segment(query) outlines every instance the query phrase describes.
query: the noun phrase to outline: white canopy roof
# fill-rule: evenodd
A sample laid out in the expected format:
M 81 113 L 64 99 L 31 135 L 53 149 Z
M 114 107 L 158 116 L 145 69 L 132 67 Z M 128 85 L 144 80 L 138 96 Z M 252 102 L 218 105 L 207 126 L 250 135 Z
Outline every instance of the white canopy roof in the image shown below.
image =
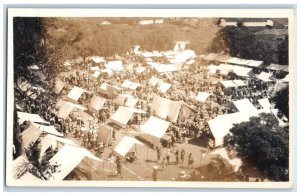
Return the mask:
M 116 146 L 114 149 L 114 151 L 118 153 L 120 155 L 124 157 L 125 157 L 125 156 L 135 144 L 143 145 L 145 145 L 136 139 L 132 137 L 126 136 L 124 136 L 121 140 Z
M 57 172 L 53 173 L 50 180 L 53 180 L 60 181 L 64 179 L 82 160 L 83 158 L 88 157 L 94 160 L 98 161 L 102 161 L 102 160 L 96 157 L 87 150 L 83 148 L 68 145 L 64 145 L 50 160 L 50 164 L 57 165 L 59 166 Z
M 149 81 L 149 84 L 152 86 L 158 85 L 156 84 L 162 80 L 155 77 L 153 75 Z
M 284 77 L 286 78 L 281 79 L 282 82 L 289 82 L 290 80 L 290 74 L 288 74 Z
M 263 99 L 259 99 L 258 101 L 261 106 L 265 109 L 270 109 L 272 107 L 270 103 L 268 98 L 261 98 Z
M 212 94 L 205 92 L 199 92 L 195 98 L 197 101 L 201 102 L 205 102 L 210 95 L 212 95 Z
M 133 90 L 137 90 L 135 89 L 141 85 L 138 83 L 127 80 L 125 80 L 122 84 L 121 86 L 124 88 L 127 88 Z
M 106 101 L 106 99 L 98 96 L 97 95 L 93 95 L 93 96 L 90 102 L 89 106 L 89 110 L 93 112 L 99 111 L 103 106 Z
M 105 67 L 110 70 L 121 71 L 124 69 L 123 65 L 121 60 L 118 60 L 114 61 L 108 61 L 106 65 L 105 63 Z
M 80 105 L 71 103 L 66 101 L 67 102 L 63 102 L 62 105 L 61 105 L 57 115 L 61 118 L 66 119 L 73 110 L 74 109 L 84 110 L 88 109 Z
M 89 92 L 87 91 L 86 90 L 76 86 L 74 86 L 70 92 L 68 94 L 68 99 L 73 102 L 77 102 L 80 97 L 84 92 Z
M 63 136 L 63 134 L 57 131 L 54 126 L 47 126 L 34 123 L 33 124 L 37 127 L 42 131 L 53 135 L 55 135 L 61 137 Z
M 93 66 L 89 68 L 91 69 L 89 70 L 94 71 L 99 71 L 101 69 L 97 66 Z
M 265 82 L 266 82 L 273 81 L 269 79 L 272 75 L 272 73 L 262 72 L 256 77 L 259 79 Z
M 95 71 L 92 76 L 94 78 L 98 78 L 101 73 L 100 71 Z
M 230 88 L 235 87 L 238 85 L 231 80 L 223 80 L 225 81 L 220 81 L 220 83 L 226 88 Z
M 239 66 L 234 66 L 233 68 L 233 72 L 237 74 L 238 76 L 249 77 L 251 72 L 252 72 L 252 68 L 243 67 Z
M 247 85 L 244 81 L 240 80 L 233 80 L 234 83 L 238 86 L 247 86 Z
M 106 60 L 102 57 L 98 56 L 90 56 L 85 58 L 87 59 L 85 60 L 91 60 L 95 62 L 96 63 L 106 62 L 104 61 Z
M 62 81 L 60 81 L 60 80 L 56 82 L 55 85 L 55 91 L 56 93 L 60 93 L 61 91 L 64 87 L 66 83 Z
M 162 93 L 166 93 L 172 85 L 168 83 L 162 82 L 160 82 L 158 83 L 159 87 L 158 85 L 158 90 L 162 92 Z
M 238 100 L 233 102 L 233 103 L 240 112 L 249 112 L 254 110 L 254 111 L 258 109 L 250 102 L 248 98 L 243 98 L 245 99 Z
M 118 110 L 112 115 L 110 119 L 117 124 L 122 125 L 120 126 L 125 126 L 131 118 L 132 117 L 134 113 L 146 113 L 142 111 L 134 108 L 125 107 L 121 106 L 119 106 Z
M 156 137 L 161 139 L 167 130 L 170 124 L 170 122 L 157 118 L 153 116 L 149 116 L 151 117 L 141 126 L 141 131 Z
M 173 64 L 160 64 L 154 63 L 153 65 L 156 71 L 160 73 L 163 72 L 169 72 L 178 71 L 177 67 Z
M 40 136 L 40 135 L 42 132 L 35 124 L 31 122 L 27 129 L 26 129 L 21 133 L 22 139 L 22 146 L 25 148 L 29 148 L 29 147 L 31 143 L 35 143 L 38 139 Z
M 130 95 L 126 94 L 119 94 L 115 101 L 114 102 L 118 104 L 118 105 L 130 107 L 134 107 L 137 103 L 138 101 L 139 100 Z
M 181 102 L 179 101 L 174 101 L 164 98 L 161 97 L 157 95 L 154 95 L 153 100 L 151 107 L 151 108 L 155 113 L 155 114 L 161 118 L 166 119 L 169 115 L 170 121 L 175 122 L 177 121 L 181 106 Z
M 227 161 L 228 161 L 228 163 L 232 166 L 233 172 L 237 172 L 242 165 L 242 160 L 239 158 L 231 158 L 233 159 L 229 158 L 229 156 L 227 150 L 224 148 L 218 148 L 218 149 L 211 151 L 210 154 L 215 154 L 220 156 Z
M 25 121 L 29 121 L 39 123 L 43 123 L 48 124 L 50 123 L 41 118 L 38 114 L 34 114 L 22 112 L 17 112 L 17 113 L 19 120 L 19 124 L 21 124 Z

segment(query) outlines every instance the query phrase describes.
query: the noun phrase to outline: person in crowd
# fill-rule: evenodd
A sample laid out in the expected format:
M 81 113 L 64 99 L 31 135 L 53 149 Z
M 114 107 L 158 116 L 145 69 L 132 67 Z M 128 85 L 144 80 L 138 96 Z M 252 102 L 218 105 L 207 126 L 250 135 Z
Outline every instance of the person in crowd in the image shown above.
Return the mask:
M 188 168 L 193 168 L 194 160 L 192 153 L 190 153 L 188 159 Z

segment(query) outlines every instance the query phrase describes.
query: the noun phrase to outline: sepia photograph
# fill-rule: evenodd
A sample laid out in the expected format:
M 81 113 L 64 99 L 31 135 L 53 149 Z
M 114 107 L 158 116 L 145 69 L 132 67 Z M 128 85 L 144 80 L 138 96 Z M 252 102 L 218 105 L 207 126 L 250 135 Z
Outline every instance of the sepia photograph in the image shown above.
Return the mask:
M 293 184 L 293 143 L 291 138 L 296 130 L 293 123 L 293 87 L 295 62 L 293 42 L 295 38 L 294 13 L 292 9 L 272 10 L 169 10 L 45 9 L 8 9 L 8 34 L 6 164 L 6 186 L 125 187 L 199 187 L 234 188 L 290 188 Z

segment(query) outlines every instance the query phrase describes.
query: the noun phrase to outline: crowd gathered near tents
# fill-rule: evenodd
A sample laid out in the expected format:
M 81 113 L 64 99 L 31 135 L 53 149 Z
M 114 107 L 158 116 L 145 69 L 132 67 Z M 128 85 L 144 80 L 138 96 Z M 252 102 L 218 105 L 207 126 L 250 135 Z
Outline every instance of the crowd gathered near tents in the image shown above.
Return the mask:
M 223 146 L 224 137 L 228 134 L 233 125 L 244 121 L 248 121 L 250 117 L 265 113 L 273 114 L 283 127 L 288 124 L 288 119 L 276 107 L 271 98 L 279 90 L 289 85 L 288 65 L 266 65 L 261 61 L 242 59 L 215 53 L 196 55 L 194 51 L 182 49 L 178 50 L 161 52 L 156 51 L 150 52 L 141 51 L 136 48 L 125 56 L 116 56 L 109 58 L 97 56 L 83 57 L 68 60 L 60 66 L 59 74 L 56 78 L 48 79 L 48 85 L 42 86 L 36 86 L 21 78 L 17 80 L 17 90 L 26 93 L 22 100 L 17 102 L 15 107 L 20 133 L 22 154 L 14 159 L 14 167 L 18 167 L 22 163 L 28 161 L 25 155 L 34 142 L 40 141 L 41 151 L 41 158 L 49 147 L 56 149 L 54 155 L 48 159 L 50 164 L 55 163 L 59 169 L 40 176 L 24 171 L 15 178 L 24 179 L 65 180 L 73 170 L 82 160 L 92 159 L 93 164 L 99 165 L 101 175 L 96 179 L 109 180 L 108 175 L 103 175 L 109 161 L 109 174 L 112 170 L 111 163 L 115 164 L 117 179 L 125 179 L 122 175 L 125 164 L 133 164 L 137 161 L 146 162 L 151 153 L 156 153 L 155 162 L 146 163 L 154 166 L 145 175 L 133 180 L 149 179 L 160 180 L 160 173 L 170 162 L 170 156 L 174 157 L 176 164 L 185 163 L 187 167 L 178 171 L 179 176 L 168 180 L 193 180 L 197 159 L 201 158 L 200 166 L 216 157 L 223 159 L 230 174 L 237 172 L 243 163 L 240 159 Z M 37 64 L 29 68 L 34 73 L 43 72 Z M 190 151 L 188 145 L 199 147 L 198 151 Z M 147 160 L 139 157 L 142 150 Z M 207 176 L 203 175 L 203 180 L 212 180 Z

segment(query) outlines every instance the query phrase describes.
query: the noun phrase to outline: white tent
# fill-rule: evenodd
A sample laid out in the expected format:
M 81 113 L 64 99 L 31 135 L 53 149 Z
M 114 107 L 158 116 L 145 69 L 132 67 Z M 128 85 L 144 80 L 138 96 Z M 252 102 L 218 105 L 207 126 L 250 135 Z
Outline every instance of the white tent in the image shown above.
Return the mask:
M 261 98 L 263 99 L 259 99 L 258 101 L 261 106 L 265 109 L 270 109 L 272 107 L 270 103 L 268 98 Z
M 124 69 L 123 65 L 121 60 L 118 60 L 114 61 L 108 61 L 106 65 L 105 63 L 105 67 L 110 70 L 121 71 Z
M 178 71 L 177 67 L 173 64 L 158 64 L 157 63 L 153 64 L 153 65 L 156 71 L 160 73 L 165 72 L 169 72 Z
M 54 126 L 47 126 L 34 123 L 33 123 L 34 125 L 40 129 L 40 130 L 49 134 L 55 135 L 61 137 L 63 136 L 63 134 L 57 131 Z
M 234 83 L 238 86 L 247 86 L 247 85 L 244 81 L 240 80 L 233 80 Z
M 87 91 L 86 90 L 76 86 L 74 86 L 70 92 L 68 94 L 68 100 L 72 102 L 76 103 L 81 96 L 84 92 L 89 92 Z
M 288 74 L 284 77 L 286 78 L 284 78 L 279 81 L 285 82 L 289 82 L 290 80 L 290 74 Z
M 262 72 L 256 77 L 259 79 L 265 82 L 269 82 L 273 80 L 268 79 L 272 76 L 272 73 Z
M 223 80 L 225 81 L 220 81 L 221 84 L 226 88 L 230 88 L 237 87 L 237 84 L 235 83 L 231 80 Z
M 212 133 L 215 139 L 215 146 L 219 146 L 223 144 L 224 135 L 225 136 L 230 133 L 229 130 L 234 126 L 232 125 L 240 123 L 242 122 L 249 121 L 250 117 L 254 116 L 258 116 L 260 113 L 265 112 L 269 112 L 265 110 L 249 110 L 251 111 L 241 112 L 236 112 L 236 113 L 220 115 L 215 118 L 208 121 L 209 126 Z
M 137 104 L 138 100 L 139 99 L 134 98 L 132 95 L 124 94 L 119 94 L 117 98 L 113 101 L 117 104 L 122 106 L 133 107 Z
M 263 63 L 263 61 L 251 60 L 245 65 L 247 65 L 251 67 L 260 67 Z
M 162 138 L 165 133 L 167 130 L 170 124 L 170 122 L 157 118 L 153 116 L 149 116 L 151 117 L 142 125 L 141 126 L 141 131 L 153 136 L 157 137 L 158 138 Z
M 149 81 L 149 84 L 152 86 L 156 86 L 157 84 L 158 83 L 162 80 L 155 77 L 153 75 Z
M 162 93 L 166 93 L 172 85 L 168 83 L 163 82 L 159 82 L 158 85 L 158 90 L 162 92 Z
M 120 155 L 124 157 L 125 157 L 125 156 L 135 144 L 143 145 L 145 145 L 136 139 L 132 137 L 126 136 L 124 136 L 121 140 L 116 146 L 114 149 L 114 151 L 118 153 Z
M 53 173 L 50 179 L 51 180 L 61 181 L 62 180 L 81 162 L 83 158 L 87 157 L 97 161 L 102 161 L 102 160 L 96 157 L 87 150 L 86 149 L 68 145 L 65 145 L 49 160 L 50 164 L 59 166 L 57 172 Z
M 85 60 L 91 60 L 96 63 L 106 62 L 104 61 L 106 60 L 102 57 L 96 56 L 90 56 L 85 58 L 87 59 Z
M 94 94 L 90 102 L 88 108 L 90 109 L 88 110 L 97 114 L 99 113 L 99 111 L 103 106 L 106 101 L 106 99 L 95 95 Z
M 22 112 L 17 112 L 18 117 L 19 121 L 18 119 L 19 124 L 21 124 L 25 121 L 29 121 L 39 123 L 50 124 L 50 123 L 41 118 L 38 114 L 34 114 Z
M 92 76 L 94 78 L 98 78 L 101 73 L 100 71 L 95 71 Z
M 239 66 L 234 66 L 233 68 L 233 72 L 237 75 L 239 76 L 248 77 L 250 76 L 252 72 L 252 68 L 243 67 Z
M 227 150 L 224 148 L 219 148 L 217 149 L 212 151 L 208 154 L 213 154 L 218 155 L 224 159 L 230 164 L 232 168 L 232 172 L 237 172 L 242 165 L 242 161 L 241 159 L 236 157 L 231 159 L 228 154 Z
M 56 93 L 60 93 L 64 87 L 66 83 L 62 81 L 57 81 L 55 84 L 55 91 Z
M 127 88 L 133 90 L 137 90 L 135 89 L 141 85 L 138 83 L 127 80 L 125 80 L 122 84 L 121 86 L 124 88 Z
M 152 104 L 151 105 L 152 112 L 153 110 L 157 116 L 164 119 L 168 119 L 166 118 L 169 117 L 169 120 L 173 122 L 175 122 L 177 121 L 181 106 L 181 102 L 179 101 L 174 101 L 164 98 L 161 97 L 157 95 L 154 95 Z
M 233 102 L 233 103 L 237 109 L 241 112 L 249 112 L 254 110 L 254 111 L 258 109 L 250 102 L 248 98 L 243 98 L 245 99 L 238 100 Z
M 97 66 L 93 66 L 89 68 L 91 69 L 89 70 L 94 71 L 99 71 L 101 69 Z
M 125 107 L 121 106 L 119 106 L 118 110 L 110 117 L 111 121 L 119 125 L 123 126 L 127 125 L 128 122 L 132 117 L 134 113 L 146 113 L 142 111 L 134 108 Z
M 29 147 L 31 143 L 35 143 L 38 139 L 40 136 L 42 132 L 35 124 L 31 122 L 27 129 L 26 129 L 21 133 L 22 141 L 22 146 L 25 148 L 29 148 Z
M 209 72 L 209 74 L 214 74 L 217 72 L 218 68 L 218 67 L 219 66 L 215 65 L 212 64 L 208 66 Z
M 66 119 L 73 110 L 74 109 L 76 109 L 84 111 L 88 108 L 86 108 L 80 105 L 71 103 L 72 102 L 63 102 L 62 105 L 61 105 L 57 115 L 61 118 Z
M 199 92 L 195 98 L 197 101 L 201 102 L 205 102 L 209 96 L 213 95 L 212 94 L 204 92 Z
M 141 73 L 145 71 L 147 69 L 144 67 L 138 67 L 134 70 L 138 73 Z

